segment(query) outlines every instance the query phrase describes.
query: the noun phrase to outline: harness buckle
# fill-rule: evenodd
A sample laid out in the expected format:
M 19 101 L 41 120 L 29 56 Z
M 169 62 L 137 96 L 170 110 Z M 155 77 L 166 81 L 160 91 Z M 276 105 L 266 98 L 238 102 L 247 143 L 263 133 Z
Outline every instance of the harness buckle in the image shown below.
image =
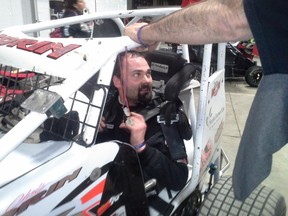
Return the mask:
M 176 114 L 170 114 L 170 125 L 172 125 L 174 123 L 179 122 L 179 115 L 178 113 Z M 166 115 L 157 115 L 157 121 L 159 124 L 163 124 L 166 125 L 165 116 Z

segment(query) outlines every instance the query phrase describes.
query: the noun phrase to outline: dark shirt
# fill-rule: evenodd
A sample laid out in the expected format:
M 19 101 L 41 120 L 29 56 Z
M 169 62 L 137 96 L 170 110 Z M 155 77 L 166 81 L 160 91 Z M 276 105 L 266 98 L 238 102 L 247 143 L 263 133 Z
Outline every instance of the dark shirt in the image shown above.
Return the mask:
M 188 177 L 188 172 L 187 165 L 183 163 L 179 163 L 171 159 L 168 148 L 165 143 L 165 139 L 160 126 L 155 115 L 146 122 L 147 126 L 147 130 L 145 135 L 145 139 L 146 147 L 142 152 L 138 154 L 143 171 L 144 181 L 155 178 L 159 184 L 173 190 L 178 190 L 182 189 L 185 185 Z M 105 128 L 105 131 L 98 133 L 97 139 L 97 143 L 106 141 L 111 140 L 117 140 L 128 143 L 130 142 L 130 133 L 122 129 L 119 129 L 119 125 L 123 122 L 124 116 L 123 110 L 121 105 L 118 100 L 118 96 L 115 96 L 110 103 L 108 110 L 105 111 L 103 116 L 105 117 L 106 123 L 110 129 Z M 131 111 L 139 113 L 144 109 L 148 109 L 152 107 L 148 106 L 139 105 L 135 107 L 130 107 Z
M 258 48 L 264 73 L 257 91 L 249 113 L 237 155 L 233 172 L 233 186 L 236 198 L 243 200 L 268 176 L 271 170 L 272 162 L 272 154 L 282 148 L 288 141 L 288 66 L 287 62 L 288 56 L 288 45 L 287 41 L 288 35 L 288 27 L 287 23 L 288 17 L 288 2 L 281 0 L 244 0 L 244 7 L 247 18 Z
M 281 0 L 245 0 L 244 2 L 245 12 L 254 37 L 260 55 L 261 61 L 264 71 L 264 75 L 280 73 L 288 73 L 287 69 L 288 49 L 287 51 L 288 17 L 288 2 Z
M 79 23 L 75 24 L 62 27 L 62 30 L 64 37 L 69 37 L 71 36 L 75 38 L 89 38 L 91 34 L 91 31 L 87 23 Z M 79 11 L 75 10 L 65 10 L 64 15 L 63 13 L 63 18 L 71 17 L 81 15 L 81 14 Z

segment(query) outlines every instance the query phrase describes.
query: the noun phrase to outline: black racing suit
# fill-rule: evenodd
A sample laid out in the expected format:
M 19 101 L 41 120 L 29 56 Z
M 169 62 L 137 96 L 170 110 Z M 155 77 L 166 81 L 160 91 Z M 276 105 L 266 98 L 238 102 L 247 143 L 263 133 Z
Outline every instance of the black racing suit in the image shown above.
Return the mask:
M 178 162 L 172 160 L 167 146 L 165 143 L 165 138 L 162 132 L 161 127 L 157 121 L 156 115 L 146 121 L 147 126 L 147 130 L 145 135 L 145 139 L 146 147 L 142 152 L 138 154 L 142 168 L 144 177 L 144 181 L 154 178 L 156 179 L 158 184 L 172 190 L 178 190 L 182 189 L 185 185 L 188 177 L 188 169 L 186 164 Z M 130 142 L 130 133 L 122 129 L 119 129 L 119 125 L 123 122 L 124 116 L 123 110 L 121 105 L 118 100 L 118 94 L 109 102 L 108 110 L 104 111 L 105 121 L 107 125 L 108 123 L 110 129 L 105 128 L 105 131 L 98 133 L 97 143 L 106 141 L 111 140 L 117 140 L 128 143 Z M 135 107 L 130 107 L 130 110 L 137 113 L 142 112 L 140 111 L 149 107 L 148 106 L 139 105 Z M 150 106 L 153 106 L 152 102 Z

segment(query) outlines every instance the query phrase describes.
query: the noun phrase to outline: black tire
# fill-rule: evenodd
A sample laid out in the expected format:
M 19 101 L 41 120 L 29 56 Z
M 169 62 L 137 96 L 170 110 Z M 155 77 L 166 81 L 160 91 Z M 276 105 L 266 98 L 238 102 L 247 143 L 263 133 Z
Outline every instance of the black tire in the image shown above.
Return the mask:
M 172 215 L 173 216 L 196 216 L 198 212 L 202 202 L 202 195 L 200 190 L 199 189 L 195 189 L 192 193 L 177 209 Z
M 263 71 L 262 67 L 258 66 L 253 66 L 249 68 L 248 69 L 245 74 L 245 81 L 252 87 L 258 87 L 259 84 L 261 80 L 263 75 Z
M 262 185 L 260 185 L 251 193 L 249 197 L 242 202 L 235 199 L 234 194 L 232 187 L 232 177 L 222 177 L 213 187 L 212 189 L 205 198 L 200 208 L 199 212 L 199 216 L 241 216 L 286 216 L 286 206 L 284 197 L 280 194 L 272 189 Z

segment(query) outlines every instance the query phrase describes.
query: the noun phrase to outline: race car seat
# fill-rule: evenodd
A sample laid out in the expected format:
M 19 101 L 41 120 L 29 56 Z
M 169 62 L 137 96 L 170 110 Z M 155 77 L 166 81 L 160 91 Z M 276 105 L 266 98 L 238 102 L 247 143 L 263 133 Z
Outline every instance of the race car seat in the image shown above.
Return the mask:
M 154 89 L 160 88 L 158 94 L 163 97 L 160 109 L 157 118 L 158 121 L 161 125 L 162 130 L 166 138 L 172 158 L 176 160 L 182 159 L 187 157 L 183 141 L 183 139 L 188 140 L 192 137 L 192 130 L 188 120 L 182 108 L 182 103 L 178 97 L 181 91 L 194 77 L 197 69 L 192 64 L 186 63 L 186 60 L 176 53 L 164 51 L 159 51 L 155 51 L 151 53 L 147 53 L 145 57 L 151 69 L 154 83 Z
M 171 156 L 174 160 L 183 162 L 183 158 L 187 158 L 184 140 L 190 140 L 192 136 L 192 128 L 186 115 L 183 109 L 183 102 L 178 98 L 182 90 L 186 88 L 194 77 L 198 69 L 193 64 L 189 63 L 179 55 L 174 52 L 160 51 L 149 52 L 145 56 L 146 59 L 151 68 L 153 80 L 153 89 L 156 95 L 162 99 L 158 113 L 156 113 L 158 122 L 161 123 L 161 127 L 168 145 Z M 172 211 L 173 207 L 172 201 L 178 192 L 169 190 L 163 190 L 155 197 L 148 197 L 150 207 L 151 206 L 164 215 Z M 191 177 L 191 167 L 188 166 L 189 173 L 188 182 Z M 159 208 L 159 201 L 161 204 L 162 208 Z

